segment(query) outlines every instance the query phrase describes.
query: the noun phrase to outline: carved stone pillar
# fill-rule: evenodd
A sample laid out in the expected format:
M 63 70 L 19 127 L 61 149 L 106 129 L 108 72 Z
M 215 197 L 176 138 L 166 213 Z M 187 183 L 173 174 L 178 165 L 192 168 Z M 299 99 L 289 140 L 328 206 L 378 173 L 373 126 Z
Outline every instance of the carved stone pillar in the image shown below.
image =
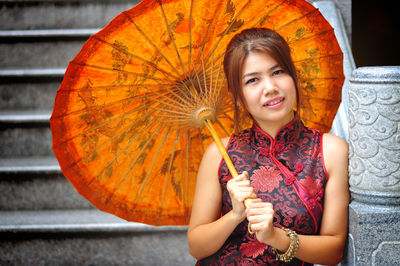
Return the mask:
M 400 258 L 400 65 L 391 67 L 361 67 L 353 70 L 349 88 L 349 168 L 350 188 L 352 199 L 349 209 L 349 238 L 346 262 L 349 265 L 398 265 Z

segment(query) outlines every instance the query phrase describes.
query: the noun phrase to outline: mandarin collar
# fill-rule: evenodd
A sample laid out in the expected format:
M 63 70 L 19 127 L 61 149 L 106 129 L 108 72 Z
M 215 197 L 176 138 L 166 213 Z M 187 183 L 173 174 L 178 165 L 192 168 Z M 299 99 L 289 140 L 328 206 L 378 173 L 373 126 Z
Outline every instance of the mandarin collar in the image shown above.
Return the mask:
M 299 118 L 295 117 L 287 124 L 280 129 L 277 133 L 275 137 L 270 136 L 268 133 L 263 130 L 254 122 L 251 130 L 252 134 L 251 134 L 254 138 L 254 143 L 257 147 L 262 148 L 271 148 L 277 152 L 285 147 L 279 147 L 285 144 L 289 141 L 295 141 L 298 137 L 300 128 L 303 127 L 303 124 Z

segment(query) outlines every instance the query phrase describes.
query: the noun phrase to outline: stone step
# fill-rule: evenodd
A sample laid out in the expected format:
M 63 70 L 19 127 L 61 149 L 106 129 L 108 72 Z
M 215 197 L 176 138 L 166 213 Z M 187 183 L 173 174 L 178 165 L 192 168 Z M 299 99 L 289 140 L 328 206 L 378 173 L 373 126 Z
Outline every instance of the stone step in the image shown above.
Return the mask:
M 50 110 L 53 108 L 56 92 L 62 81 L 65 72 L 65 68 L 49 68 L 47 69 L 0 69 L 0 110 L 8 110 L 6 109 L 21 110 L 26 109 L 30 110 L 35 109 Z
M 19 68 L 53 68 L 66 67 L 71 59 L 72 60 L 81 49 L 85 41 L 92 35 L 101 29 L 59 29 L 37 30 L 7 30 L 0 31 L 0 49 L 2 52 L 0 55 L 0 69 Z
M 0 43 L 0 49 L 2 52 L 0 55 L 0 68 L 50 68 L 67 67 L 69 62 L 76 56 L 81 49 L 86 39 L 81 40 L 38 40 L 31 42 L 23 41 L 25 42 L 16 42 Z
M 49 124 L 50 113 L 45 111 L 39 111 L 35 110 L 31 111 L 3 110 L 0 113 L 0 145 L 2 148 L 0 151 L 0 158 L 13 157 L 45 156 L 52 156 L 53 154 L 51 144 L 52 139 Z
M 62 210 L 73 209 L 89 209 L 94 207 L 91 203 L 79 194 L 73 186 L 62 174 L 57 161 L 55 157 L 17 157 L 13 158 L 0 158 L 0 211 L 34 210 L 54 210 L 58 209 Z
M 0 243 L 0 264 L 23 265 L 194 265 L 195 260 L 189 255 L 186 238 L 187 226 L 164 226 L 156 227 L 122 220 L 112 215 L 96 210 L 71 210 L 69 211 L 26 211 L 10 212 L 4 211 L 0 212 L 0 235 L 2 239 Z
M 2 0 L 0 3 L 1 12 L 0 13 L 0 30 L 50 29 L 77 28 L 94 28 L 103 27 L 107 24 L 117 15 L 123 11 L 131 8 L 141 1 L 139 0 L 104 0 L 100 1 L 88 0 L 82 0 L 78 1 L 74 0 L 20 0 L 6 1 Z

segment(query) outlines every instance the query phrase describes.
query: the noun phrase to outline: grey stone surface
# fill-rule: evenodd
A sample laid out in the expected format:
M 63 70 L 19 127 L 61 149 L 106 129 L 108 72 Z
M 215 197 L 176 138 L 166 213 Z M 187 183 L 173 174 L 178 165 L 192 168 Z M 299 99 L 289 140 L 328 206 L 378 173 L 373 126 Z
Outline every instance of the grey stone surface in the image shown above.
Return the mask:
M 53 155 L 51 144 L 52 139 L 50 129 L 47 124 L 47 126 L 32 127 L 11 127 L 3 129 L 0 129 L 0 147 L 2 147 L 0 150 L 0 158 L 10 157 L 25 156 L 49 156 Z
M 400 66 L 392 66 L 388 67 L 362 67 L 353 71 L 349 87 L 349 162 L 350 188 L 352 199 L 349 209 L 349 240 L 347 250 L 347 259 L 348 265 L 397 265 L 400 258 L 400 114 Z
M 390 206 L 365 204 L 354 201 L 350 204 L 349 213 L 349 219 L 350 223 L 349 230 L 349 234 L 353 241 L 349 241 L 348 252 L 347 265 L 396 265 L 400 259 L 400 206 Z
M 18 30 L 35 29 L 84 28 L 95 28 L 104 26 L 119 13 L 136 5 L 140 0 L 134 0 L 130 1 L 116 1 L 112 4 L 101 1 L 18 1 L 22 3 L 15 3 L 1 4 L 0 8 L 0 30 Z
M 394 204 L 400 204 L 400 87 L 400 67 L 363 67 L 355 70 L 350 81 L 349 94 L 349 100 L 350 164 L 349 169 L 351 190 L 359 197 L 363 195 L 366 200 L 370 200 L 370 196 L 378 197 L 380 193 L 389 200 L 391 195 Z
M 83 234 L 62 236 L 30 237 L 26 239 L 15 239 L 0 242 L 0 265 L 33 265 L 37 266 L 44 265 L 136 265 L 194 265 L 195 261 L 188 253 L 186 243 L 186 232 L 165 232 L 153 233 L 152 232 L 139 234 L 135 233 L 111 234 Z M 38 250 L 44 251 L 46 252 L 38 252 Z
M 23 210 L 38 210 L 57 209 L 61 210 L 70 209 L 87 209 L 94 208 L 92 204 L 80 195 L 68 180 L 61 174 L 15 174 L 0 178 L 0 211 Z
M 21 109 L 30 110 L 35 109 L 48 110 L 52 110 L 54 103 L 56 92 L 61 83 L 61 79 L 57 81 L 53 81 L 21 82 L 12 82 L 0 83 L 0 110 L 15 109 Z
M 81 210 L 59 211 L 39 211 L 1 212 L 0 223 L 0 265 L 194 265 L 194 260 L 189 254 L 186 239 L 186 226 L 163 226 L 157 227 L 128 222 L 109 214 L 95 210 Z
M 68 40 L 62 41 L 40 40 L 35 40 L 34 42 L 22 41 L 15 43 L 0 43 L 0 49 L 3 53 L 0 53 L 0 68 L 42 68 L 67 67 L 70 60 L 74 58 L 76 54 L 80 51 L 85 40 Z

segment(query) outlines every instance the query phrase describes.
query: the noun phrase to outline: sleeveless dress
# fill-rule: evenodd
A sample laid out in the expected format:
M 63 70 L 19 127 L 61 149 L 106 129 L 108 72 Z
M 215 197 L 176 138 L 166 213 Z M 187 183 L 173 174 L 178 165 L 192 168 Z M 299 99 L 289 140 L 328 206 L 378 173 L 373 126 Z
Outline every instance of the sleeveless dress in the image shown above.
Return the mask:
M 322 215 L 324 190 L 327 179 L 327 173 L 323 162 L 322 143 L 322 133 L 317 130 L 307 128 L 299 119 L 294 119 L 280 130 L 274 139 L 256 125 L 251 128 L 231 136 L 227 147 L 227 151 L 238 172 L 248 171 L 252 185 L 258 197 L 264 201 L 272 203 L 275 213 L 273 222 L 274 226 L 288 228 L 294 230 L 299 234 L 308 235 L 318 234 Z M 239 224 L 221 248 L 214 254 L 197 262 L 197 265 L 311 265 L 294 258 L 289 264 L 276 260 L 271 247 L 258 241 L 255 236 L 248 233 L 248 222 L 246 218 L 242 223 Z M 222 161 L 218 172 L 223 195 L 222 204 L 222 216 L 230 211 L 232 207 L 227 187 L 227 183 L 232 177 L 225 162 Z

